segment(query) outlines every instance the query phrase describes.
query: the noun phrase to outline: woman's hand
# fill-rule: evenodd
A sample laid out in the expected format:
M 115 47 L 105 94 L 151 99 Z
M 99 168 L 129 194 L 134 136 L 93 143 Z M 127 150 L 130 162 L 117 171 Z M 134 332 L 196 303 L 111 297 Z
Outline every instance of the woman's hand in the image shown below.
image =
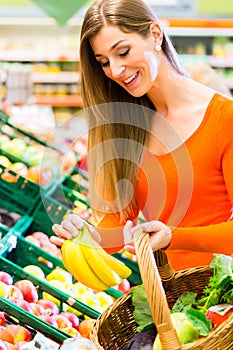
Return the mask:
M 138 224 L 134 226 L 133 225 L 132 221 L 127 221 L 126 225 L 125 225 L 123 230 L 124 234 L 124 239 L 126 244 L 125 247 L 126 250 L 135 255 L 134 241 L 140 232 L 146 232 L 150 233 L 150 244 L 153 251 L 166 248 L 171 242 L 172 234 L 170 228 L 166 225 L 160 221 L 154 220 L 152 221 Z
M 86 226 L 92 235 L 95 240 L 99 243 L 101 242 L 100 236 L 93 226 L 88 223 L 79 216 L 76 214 L 70 214 L 61 222 L 60 226 L 59 224 L 53 224 L 52 229 L 56 235 L 57 236 L 51 236 L 50 239 L 51 242 L 59 246 L 63 244 L 65 240 L 70 239 L 76 237 L 81 229 L 85 226 Z

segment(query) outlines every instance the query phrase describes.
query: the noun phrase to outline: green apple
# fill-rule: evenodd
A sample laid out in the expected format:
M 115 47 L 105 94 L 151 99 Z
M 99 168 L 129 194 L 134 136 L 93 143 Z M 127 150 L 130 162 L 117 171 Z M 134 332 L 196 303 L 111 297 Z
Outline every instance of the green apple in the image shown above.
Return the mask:
M 197 340 L 199 336 L 199 332 L 188 319 L 185 314 L 186 313 L 179 312 L 171 314 L 171 319 L 174 327 L 177 333 L 177 335 L 181 344 L 186 344 L 194 341 Z M 158 333 L 153 344 L 153 350 L 161 350 L 161 345 Z
M 0 159 L 0 164 L 4 166 L 6 168 L 10 168 L 10 167 L 12 164 L 10 160 L 5 156 L 2 156 L 1 154 Z
M 6 152 L 7 152 L 11 154 L 16 157 L 23 157 L 23 155 L 27 147 L 27 143 L 22 139 L 18 138 L 15 138 L 9 141 L 4 143 L 1 148 Z

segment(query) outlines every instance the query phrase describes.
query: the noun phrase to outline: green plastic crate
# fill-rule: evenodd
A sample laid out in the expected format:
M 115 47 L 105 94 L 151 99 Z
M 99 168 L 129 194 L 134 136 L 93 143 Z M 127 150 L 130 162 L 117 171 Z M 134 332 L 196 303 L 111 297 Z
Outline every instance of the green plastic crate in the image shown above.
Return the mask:
M 18 213 L 23 215 L 32 213 L 35 208 L 40 200 L 40 191 L 39 186 L 35 183 L 24 178 L 25 177 L 17 176 L 17 182 L 11 183 L 2 179 L 1 175 L 4 171 L 8 171 L 15 176 L 16 174 L 12 171 L 8 170 L 0 164 L 0 189 L 1 207 L 2 207 L 10 211 L 14 211 Z
M 75 190 L 73 190 L 69 188 L 64 185 L 59 185 L 57 188 L 50 193 L 50 196 L 55 199 L 59 202 L 62 203 L 68 207 L 68 208 L 73 209 L 76 207 L 81 207 L 87 209 L 91 215 L 91 211 L 90 204 L 85 195 Z
M 62 221 L 64 217 L 70 213 L 71 213 L 71 209 L 67 206 L 65 204 L 61 203 L 55 199 L 50 196 L 42 196 L 40 201 L 37 206 L 32 215 L 33 220 L 32 225 L 36 226 L 38 231 L 39 230 L 45 231 L 45 233 L 49 236 L 53 235 L 52 226 L 54 223 L 58 223 L 58 224 Z
M 124 263 L 126 265 L 132 270 L 132 273 L 128 278 L 129 281 L 132 286 L 135 286 L 143 283 L 142 282 L 140 271 L 138 265 L 138 263 L 130 259 L 125 257 L 120 253 L 114 253 L 113 256 Z
M 42 141 L 31 134 L 23 130 L 12 125 L 9 121 L 9 117 L 4 112 L 0 110 L 0 131 L 12 138 L 18 137 L 24 140 L 29 145 L 37 145 L 45 147 L 44 159 L 50 166 L 52 161 L 54 165 L 51 169 L 53 172 L 53 178 L 48 185 L 43 186 L 26 178 L 18 175 L 13 171 L 8 169 L 4 166 L 0 164 L 0 195 L 1 201 L 4 205 L 5 208 L 10 210 L 16 208 L 17 212 L 27 214 L 33 213 L 38 204 L 41 200 L 41 198 L 45 193 L 47 194 L 52 191 L 73 171 L 73 167 L 70 167 L 64 175 L 60 173 L 64 153 L 58 149 Z M 0 155 L 7 156 L 11 162 L 21 162 L 28 166 L 30 166 L 27 161 L 16 156 L 8 152 L 1 147 L 0 148 Z M 17 182 L 10 182 L 3 178 L 8 174 L 13 175 Z
M 84 178 L 84 180 L 88 181 L 88 176 L 87 172 L 79 168 L 75 168 L 72 173 L 65 178 L 63 182 L 63 185 L 68 188 L 72 190 L 73 190 L 77 191 L 81 193 L 83 192 L 87 193 L 88 191 L 88 187 L 83 185 L 82 184 L 77 182 L 72 179 L 72 175 L 79 174 Z
M 20 228 L 25 224 L 28 219 L 26 216 L 23 216 L 10 228 L 5 225 L 1 223 L 0 224 L 0 255 L 2 255 L 7 251 L 13 247 L 16 243 L 14 232 L 18 230 L 19 226 Z
M 100 314 L 100 313 L 77 300 L 73 298 L 68 294 L 64 291 L 59 290 L 50 284 L 46 280 L 42 280 L 26 272 L 23 267 L 29 264 L 35 264 L 41 267 L 45 273 L 49 273 L 54 267 L 50 269 L 45 265 L 37 261 L 38 257 L 42 256 L 49 260 L 52 256 L 48 254 L 42 255 L 40 250 L 36 249 L 37 247 L 32 244 L 28 242 L 22 237 L 17 237 L 17 247 L 13 249 L 10 253 L 4 254 L 7 256 L 0 256 L 0 262 L 1 270 L 10 273 L 13 278 L 14 282 L 21 279 L 27 279 L 31 281 L 34 285 L 38 287 L 38 292 L 39 298 L 42 298 L 42 293 L 46 292 L 60 301 L 60 305 L 59 307 L 61 311 L 65 311 L 67 309 L 66 304 L 70 305 L 77 310 L 83 314 L 96 319 Z M 55 261 L 52 259 L 53 263 Z

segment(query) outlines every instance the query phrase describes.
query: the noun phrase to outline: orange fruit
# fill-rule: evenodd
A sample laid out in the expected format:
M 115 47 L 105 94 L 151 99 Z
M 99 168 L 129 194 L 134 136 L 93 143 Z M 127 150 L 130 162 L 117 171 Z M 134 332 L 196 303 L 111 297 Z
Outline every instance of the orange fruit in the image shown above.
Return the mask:
M 78 330 L 82 336 L 88 338 L 90 337 L 90 333 L 93 328 L 94 325 L 96 321 L 95 319 L 88 319 L 84 320 L 79 324 L 77 328 L 78 328 Z

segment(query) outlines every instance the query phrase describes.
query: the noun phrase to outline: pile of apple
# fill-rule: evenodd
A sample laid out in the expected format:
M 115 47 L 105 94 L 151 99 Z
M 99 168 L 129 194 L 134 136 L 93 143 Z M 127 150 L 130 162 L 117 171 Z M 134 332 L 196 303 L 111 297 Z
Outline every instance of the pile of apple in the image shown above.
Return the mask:
M 25 238 L 26 239 L 38 247 L 39 247 L 47 252 L 53 256 L 57 257 L 57 258 L 61 259 L 61 251 L 60 247 L 56 246 L 55 244 L 51 243 L 49 238 L 46 234 L 46 233 L 39 231 L 35 231 L 30 234 L 26 235 Z M 43 257 L 39 257 L 38 260 L 38 262 L 43 263 L 50 268 L 54 267 L 53 266 L 52 262 L 49 261 L 44 259 Z
M 12 163 L 9 159 L 8 157 L 1 155 L 0 158 L 0 164 L 4 166 L 6 168 L 4 172 L 2 173 L 1 178 L 6 181 L 8 182 L 15 183 L 18 181 L 18 177 L 16 176 L 19 175 L 30 180 L 39 184 L 42 186 L 46 186 L 47 185 L 52 181 L 53 175 L 52 170 L 46 167 L 42 167 L 41 165 L 35 165 L 28 167 L 27 166 L 27 165 L 22 162 L 16 162 Z M 18 174 L 16 175 L 11 174 L 13 173 L 8 172 L 9 169 L 15 173 Z
M 73 313 L 68 311 L 61 311 L 57 304 L 59 302 L 52 301 L 53 297 L 44 292 L 44 298 L 39 299 L 37 288 L 31 281 L 24 279 L 14 283 L 11 275 L 4 271 L 0 271 L 0 296 L 10 301 L 35 316 L 36 316 L 49 324 L 59 329 L 73 337 L 78 335 L 89 336 L 90 328 L 94 324 L 95 320 L 93 319 L 88 319 L 80 321 L 79 317 Z M 33 266 L 37 275 L 39 267 Z M 2 338 L 0 332 L 0 340 L 7 340 Z M 20 340 L 28 340 L 28 338 Z M 87 329 L 89 330 L 87 334 Z M 31 265 L 29 265 L 30 269 Z
M 32 145 L 27 144 L 25 140 L 18 137 L 12 139 L 7 135 L 0 132 L 0 148 L 4 153 L 0 158 L 0 163 L 5 167 L 14 171 L 15 173 L 27 178 L 44 186 L 51 182 L 53 178 L 64 174 L 69 170 L 74 168 L 77 162 L 76 158 L 73 152 L 70 150 L 64 154 L 59 151 L 36 143 Z M 5 181 L 15 182 L 16 179 L 10 174 L 5 173 Z M 21 160 L 13 163 L 9 159 L 8 154 Z M 30 164 L 27 168 L 26 164 Z
M 32 336 L 29 330 L 25 327 L 18 324 L 7 324 L 6 318 L 4 312 L 0 311 L 0 350 L 20 350 L 24 344 L 30 341 L 32 337 Z

